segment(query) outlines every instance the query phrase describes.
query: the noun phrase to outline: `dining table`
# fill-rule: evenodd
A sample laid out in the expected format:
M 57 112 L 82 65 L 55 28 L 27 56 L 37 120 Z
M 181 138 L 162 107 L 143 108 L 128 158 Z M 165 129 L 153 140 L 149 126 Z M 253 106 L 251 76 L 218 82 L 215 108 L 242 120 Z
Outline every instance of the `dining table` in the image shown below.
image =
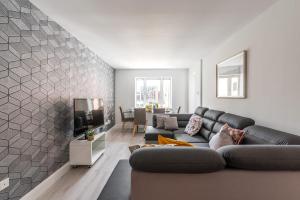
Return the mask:
M 153 113 L 153 111 L 151 112 L 146 112 L 146 118 L 148 127 L 149 126 L 153 125 L 152 124 L 153 115 L 163 114 L 161 113 Z M 134 108 L 130 108 L 126 110 L 125 109 L 124 114 L 125 114 L 129 117 L 133 117 L 134 119 Z M 166 110 L 164 114 L 173 114 L 175 113 L 173 109 L 170 108 L 166 109 Z

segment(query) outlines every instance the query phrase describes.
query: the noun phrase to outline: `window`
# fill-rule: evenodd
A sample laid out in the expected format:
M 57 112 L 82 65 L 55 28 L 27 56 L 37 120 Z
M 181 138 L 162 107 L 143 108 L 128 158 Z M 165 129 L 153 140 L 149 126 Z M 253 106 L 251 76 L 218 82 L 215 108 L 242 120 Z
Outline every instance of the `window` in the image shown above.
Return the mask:
M 159 104 L 160 107 L 171 108 L 172 108 L 172 78 L 170 77 L 162 77 L 144 78 L 136 77 L 135 80 L 135 107 L 145 107 L 145 105 L 150 104 Z
M 223 97 L 232 96 L 240 96 L 241 94 L 241 81 L 240 77 L 236 75 L 231 75 L 233 76 L 219 76 L 218 85 L 219 90 L 218 91 L 218 95 Z

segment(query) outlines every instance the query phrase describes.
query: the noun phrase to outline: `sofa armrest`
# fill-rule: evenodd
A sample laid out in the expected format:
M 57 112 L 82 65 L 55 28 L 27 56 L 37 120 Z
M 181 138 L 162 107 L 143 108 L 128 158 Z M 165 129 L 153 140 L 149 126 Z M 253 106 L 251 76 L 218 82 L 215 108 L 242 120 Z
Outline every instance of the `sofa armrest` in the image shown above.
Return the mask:
M 284 132 L 265 127 L 256 125 L 252 126 L 250 126 L 244 129 L 246 133 L 245 137 L 243 141 L 244 144 L 264 144 L 283 145 L 300 145 L 300 137 L 297 135 L 291 134 Z
M 186 127 L 187 123 L 188 125 L 189 120 L 192 115 L 193 114 L 165 114 L 168 115 L 172 117 L 177 117 L 177 119 L 179 127 Z M 160 115 L 158 114 L 153 114 L 152 121 L 152 126 L 155 127 L 157 126 L 157 115 Z
M 224 169 L 226 164 L 222 156 L 221 156 L 215 151 L 208 148 L 179 147 L 151 147 L 147 148 L 142 148 L 137 150 L 132 153 L 129 160 L 131 167 L 135 170 L 147 172 L 175 173 L 204 173 L 213 172 Z
M 251 170 L 268 170 L 283 171 L 300 170 L 300 145 L 230 145 L 228 146 L 224 146 L 216 151 L 222 156 L 223 156 L 226 161 L 228 167 L 240 169 Z

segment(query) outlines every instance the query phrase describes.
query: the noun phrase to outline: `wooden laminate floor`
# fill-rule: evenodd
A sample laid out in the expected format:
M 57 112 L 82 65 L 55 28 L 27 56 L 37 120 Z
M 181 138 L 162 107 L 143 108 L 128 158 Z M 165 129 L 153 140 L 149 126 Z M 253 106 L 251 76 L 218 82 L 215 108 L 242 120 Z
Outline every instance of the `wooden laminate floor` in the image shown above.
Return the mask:
M 106 151 L 104 155 L 90 168 L 81 166 L 83 167 L 74 168 L 69 171 L 53 186 L 44 194 L 37 200 L 96 200 L 102 190 L 113 170 L 116 165 L 120 159 L 128 159 L 130 155 L 128 148 L 129 145 L 136 144 L 144 144 L 144 133 L 137 133 L 133 138 L 131 132 L 132 130 L 130 125 L 128 123 L 128 127 L 123 130 L 122 131 L 120 123 L 111 129 L 107 134 L 106 141 Z

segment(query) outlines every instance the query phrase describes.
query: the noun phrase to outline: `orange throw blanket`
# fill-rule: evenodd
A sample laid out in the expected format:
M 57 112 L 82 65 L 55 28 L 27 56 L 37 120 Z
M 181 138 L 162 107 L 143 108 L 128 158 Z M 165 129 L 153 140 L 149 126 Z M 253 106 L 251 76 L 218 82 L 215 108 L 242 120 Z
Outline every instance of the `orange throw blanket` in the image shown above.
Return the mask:
M 168 144 L 174 144 L 176 146 L 188 146 L 192 147 L 193 145 L 189 143 L 184 141 L 180 141 L 164 137 L 160 135 L 158 135 L 158 144 L 163 144 L 161 145 Z

